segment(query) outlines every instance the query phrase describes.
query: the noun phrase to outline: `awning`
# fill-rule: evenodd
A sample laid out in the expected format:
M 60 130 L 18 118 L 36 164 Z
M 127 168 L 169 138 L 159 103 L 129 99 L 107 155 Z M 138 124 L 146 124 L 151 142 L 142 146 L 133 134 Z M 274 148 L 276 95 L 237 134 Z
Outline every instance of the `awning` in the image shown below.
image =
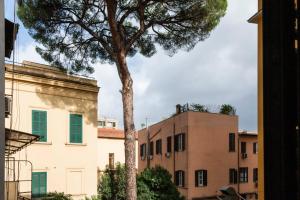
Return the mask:
M 5 57 L 10 58 L 11 56 L 11 52 L 12 52 L 14 47 L 14 43 L 16 39 L 16 37 L 19 27 L 19 25 L 12 22 L 6 19 L 5 20 Z
M 5 131 L 5 155 L 8 156 L 9 156 L 15 153 L 25 147 L 33 143 L 34 142 L 39 140 L 39 136 L 37 135 L 27 133 L 19 131 L 13 130 L 6 128 Z

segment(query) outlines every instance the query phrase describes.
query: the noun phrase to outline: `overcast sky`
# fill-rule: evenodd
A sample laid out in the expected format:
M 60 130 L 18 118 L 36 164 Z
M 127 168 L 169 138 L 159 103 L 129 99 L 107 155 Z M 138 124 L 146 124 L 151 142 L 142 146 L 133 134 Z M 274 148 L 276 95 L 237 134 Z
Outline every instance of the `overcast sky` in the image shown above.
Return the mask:
M 142 123 L 144 123 L 147 117 L 151 124 L 157 122 L 175 113 L 175 104 L 196 103 L 211 105 L 230 104 L 236 107 L 239 118 L 239 129 L 252 130 L 257 130 L 257 57 L 256 53 L 257 41 L 257 26 L 246 22 L 257 10 L 257 0 L 228 0 L 228 8 L 226 16 L 222 20 L 218 27 L 213 31 L 208 39 L 200 43 L 192 50 L 188 52 L 180 51 L 171 58 L 164 51 L 160 51 L 151 58 L 146 58 L 138 55 L 128 60 L 129 66 L 134 82 L 134 98 L 135 120 L 136 128 L 140 129 Z M 120 90 L 121 86 L 115 66 L 111 65 L 106 65 L 98 64 L 94 66 L 96 70 L 92 76 L 96 78 L 100 87 L 98 103 L 99 107 L 98 114 L 102 117 L 116 118 L 122 125 L 122 104 Z M 35 62 L 45 63 L 35 51 L 35 44 L 26 31 L 21 25 L 17 41 L 16 60 L 20 62 L 27 60 Z M 11 0 L 5 0 L 6 17 L 13 21 L 13 8 Z M 17 22 L 21 23 L 18 19 Z

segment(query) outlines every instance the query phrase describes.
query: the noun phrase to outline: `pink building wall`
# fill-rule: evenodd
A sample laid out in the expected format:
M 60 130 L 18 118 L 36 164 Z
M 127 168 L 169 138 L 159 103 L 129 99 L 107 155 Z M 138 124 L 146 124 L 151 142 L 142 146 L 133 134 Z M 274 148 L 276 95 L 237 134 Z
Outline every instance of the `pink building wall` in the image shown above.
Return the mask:
M 223 186 L 229 185 L 229 168 L 238 169 L 238 164 L 248 167 L 248 183 L 238 184 L 231 185 L 237 190 L 240 189 L 240 192 L 254 193 L 256 189 L 255 185 L 252 181 L 252 169 L 257 167 L 257 154 L 252 155 L 252 143 L 257 140 L 256 136 L 247 137 L 245 133 L 240 139 L 248 143 L 249 158 L 243 160 L 239 158 L 238 140 L 239 136 L 238 129 L 238 116 L 233 116 L 218 114 L 188 111 L 176 115 L 153 125 L 148 128 L 151 140 L 154 144 L 154 150 L 153 157 L 150 161 L 150 168 L 159 165 L 167 169 L 172 175 L 174 180 L 174 171 L 182 169 L 185 173 L 185 183 L 184 187 L 178 187 L 179 191 L 188 199 L 198 199 L 215 196 L 220 194 L 219 189 Z M 207 187 L 195 187 L 195 170 L 207 169 Z M 185 150 L 181 152 L 174 152 L 174 135 L 185 132 Z M 139 145 L 147 143 L 147 136 L 146 129 L 143 129 L 138 132 L 139 138 Z M 235 133 L 235 152 L 229 152 L 229 133 Z M 167 146 L 167 137 L 172 135 L 172 150 L 169 157 L 166 156 Z M 157 139 L 162 139 L 162 155 L 157 155 L 155 151 L 156 147 L 155 145 Z M 139 155 L 139 163 L 138 168 L 139 172 L 147 167 L 147 159 L 142 160 Z

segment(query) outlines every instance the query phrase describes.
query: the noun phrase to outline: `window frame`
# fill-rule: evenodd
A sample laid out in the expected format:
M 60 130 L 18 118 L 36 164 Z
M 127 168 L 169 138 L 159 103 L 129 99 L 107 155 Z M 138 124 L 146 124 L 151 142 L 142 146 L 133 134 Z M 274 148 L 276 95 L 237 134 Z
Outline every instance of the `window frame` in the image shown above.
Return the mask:
M 196 170 L 195 173 L 195 187 L 206 187 L 208 182 L 208 175 L 207 170 L 203 169 L 199 169 L 201 170 Z
M 239 169 L 239 183 L 248 183 L 249 174 L 248 171 L 248 167 L 242 167 L 240 168 Z
M 253 154 L 258 154 L 258 142 L 253 142 Z
M 47 193 L 47 172 L 32 172 L 32 179 L 31 186 L 32 190 L 32 197 L 42 197 L 46 195 Z M 34 178 L 33 179 L 34 175 L 38 175 L 38 188 L 39 192 L 38 193 L 34 193 L 33 190 L 34 192 L 34 180 L 33 182 Z M 41 191 L 41 175 L 45 175 L 45 191 L 43 194 Z
M 237 184 L 238 180 L 238 170 L 234 168 L 230 168 L 229 171 L 229 184 Z
M 167 148 L 166 152 L 169 153 L 173 152 L 172 151 L 172 136 L 168 136 L 167 139 Z
M 235 133 L 229 133 L 229 137 L 228 135 L 229 139 L 229 152 L 235 152 L 236 150 L 236 144 L 235 137 Z
M 156 155 L 162 155 L 162 141 L 163 140 L 160 139 L 156 140 L 155 149 L 156 147 Z
M 241 142 L 241 154 L 246 154 L 247 152 L 247 142 L 243 142 L 245 141 Z
M 70 113 L 69 116 L 69 143 L 72 144 L 83 144 L 83 115 L 79 113 Z M 77 120 L 74 118 L 72 119 L 72 117 L 76 117 L 80 117 L 80 124 L 72 124 L 72 120 Z M 79 134 L 77 133 L 74 133 L 72 129 L 73 129 L 74 126 L 80 126 Z M 74 138 L 76 134 L 78 134 L 77 137 L 77 139 Z M 80 136 L 78 139 L 78 135 Z M 72 136 L 73 134 L 73 138 Z
M 175 185 L 178 187 L 184 187 L 185 185 L 185 174 L 183 170 L 179 170 L 175 171 Z
M 33 109 L 31 113 L 32 126 L 31 129 L 32 134 L 40 136 L 38 142 L 45 142 L 45 144 L 48 140 L 48 115 L 47 111 L 43 110 L 41 110 Z M 34 115 L 36 114 L 40 115 L 37 117 L 39 118 L 38 120 L 34 120 L 35 116 Z M 41 117 L 44 117 L 44 125 L 41 121 Z M 38 127 L 40 128 L 35 127 L 34 123 L 38 123 Z M 45 116 L 40 116 L 43 114 Z M 45 126 L 44 127 L 44 128 L 41 127 Z

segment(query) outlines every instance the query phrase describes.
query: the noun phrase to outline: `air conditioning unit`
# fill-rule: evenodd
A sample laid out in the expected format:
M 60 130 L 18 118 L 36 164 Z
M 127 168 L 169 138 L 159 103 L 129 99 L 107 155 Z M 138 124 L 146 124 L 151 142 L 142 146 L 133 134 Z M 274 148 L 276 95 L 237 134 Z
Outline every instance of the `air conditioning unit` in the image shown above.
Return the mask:
M 247 157 L 247 153 L 242 153 L 242 159 L 246 159 Z
M 152 160 L 153 159 L 153 155 L 149 155 L 149 159 Z
M 168 152 L 166 152 L 165 155 L 165 157 L 169 158 L 170 157 L 170 153 Z
M 11 98 L 10 98 L 6 96 L 5 99 L 5 115 L 6 119 L 10 114 L 11 116 Z

